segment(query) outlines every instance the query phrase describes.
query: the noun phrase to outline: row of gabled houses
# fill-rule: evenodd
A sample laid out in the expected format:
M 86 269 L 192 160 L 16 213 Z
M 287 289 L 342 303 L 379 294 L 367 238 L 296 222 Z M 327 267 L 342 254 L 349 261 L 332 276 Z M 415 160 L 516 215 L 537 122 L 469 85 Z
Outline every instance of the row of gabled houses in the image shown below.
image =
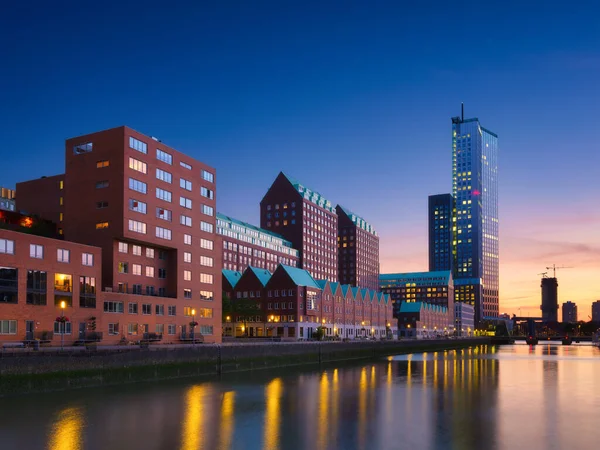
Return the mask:
M 397 321 L 393 316 L 393 307 L 389 295 L 372 290 L 344 285 L 326 280 L 316 280 L 305 270 L 280 264 L 273 273 L 266 270 L 249 266 L 244 272 L 222 270 L 222 279 L 224 303 L 230 305 L 229 310 L 224 306 L 224 335 L 258 337 L 268 336 L 299 340 L 311 339 L 321 326 L 326 338 L 358 339 L 363 338 L 392 339 L 397 337 Z

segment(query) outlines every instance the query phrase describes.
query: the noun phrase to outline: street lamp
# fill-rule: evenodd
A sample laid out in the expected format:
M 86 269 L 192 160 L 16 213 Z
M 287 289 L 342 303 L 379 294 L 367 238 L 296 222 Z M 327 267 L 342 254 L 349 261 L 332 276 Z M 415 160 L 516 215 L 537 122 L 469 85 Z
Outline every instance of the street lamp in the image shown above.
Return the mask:
M 66 324 L 64 320 L 64 309 L 66 308 L 66 304 L 65 300 L 60 302 L 61 314 L 61 352 L 64 348 L 64 336 L 66 329 Z

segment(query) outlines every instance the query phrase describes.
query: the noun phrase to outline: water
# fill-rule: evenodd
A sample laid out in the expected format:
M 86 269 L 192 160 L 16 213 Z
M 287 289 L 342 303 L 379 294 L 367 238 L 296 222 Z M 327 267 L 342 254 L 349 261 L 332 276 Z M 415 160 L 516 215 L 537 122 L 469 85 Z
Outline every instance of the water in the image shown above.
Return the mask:
M 404 355 L 374 362 L 329 367 L 319 371 L 302 369 L 234 375 L 219 381 L 185 380 L 4 398 L 0 399 L 0 449 L 39 449 L 62 450 L 91 449 L 185 449 L 460 449 L 594 449 L 600 437 L 600 350 L 589 346 L 540 345 L 532 349 L 524 345 L 497 348 L 484 346 L 470 350 Z

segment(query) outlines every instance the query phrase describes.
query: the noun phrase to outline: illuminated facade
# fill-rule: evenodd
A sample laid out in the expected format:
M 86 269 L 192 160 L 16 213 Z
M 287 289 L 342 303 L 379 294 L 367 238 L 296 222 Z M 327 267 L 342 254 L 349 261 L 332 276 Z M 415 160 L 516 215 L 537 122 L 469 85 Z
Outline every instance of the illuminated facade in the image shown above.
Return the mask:
M 472 304 L 475 308 L 476 321 L 486 317 L 497 317 L 499 313 L 499 295 L 498 172 L 498 135 L 482 127 L 477 118 L 467 119 L 463 117 L 452 117 L 452 162 L 453 184 L 452 193 L 456 203 L 456 251 L 455 284 L 461 288 L 457 287 L 455 300 Z
M 474 307 L 472 305 L 465 303 L 457 302 L 454 304 L 455 322 L 455 331 L 456 335 L 461 336 L 471 336 L 475 328 L 475 323 L 474 319 L 475 317 Z
M 266 269 L 273 272 L 279 264 L 297 267 L 299 259 L 299 251 L 293 248 L 291 243 L 278 234 L 269 231 L 221 214 L 217 212 L 217 234 L 222 236 L 223 256 L 223 269 L 238 271 L 243 271 L 250 266 Z
M 398 331 L 400 337 L 404 337 L 421 339 L 436 338 L 440 336 L 454 335 L 453 310 L 446 307 L 423 302 L 405 302 L 401 303 L 398 313 Z
M 16 211 L 15 196 L 15 191 L 7 188 L 0 188 L 0 210 L 12 211 Z
M 453 271 L 455 266 L 456 254 L 456 212 L 454 199 L 451 194 L 433 195 L 428 197 L 429 251 L 429 271 Z

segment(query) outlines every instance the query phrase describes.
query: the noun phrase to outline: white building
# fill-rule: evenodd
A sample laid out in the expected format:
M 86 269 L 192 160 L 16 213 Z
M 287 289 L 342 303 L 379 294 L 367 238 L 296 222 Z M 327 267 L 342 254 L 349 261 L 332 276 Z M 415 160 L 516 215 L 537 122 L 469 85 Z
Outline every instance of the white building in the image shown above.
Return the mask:
M 460 302 L 454 302 L 455 320 L 455 330 L 458 336 L 471 336 L 474 330 L 475 322 L 475 313 L 474 306 L 466 303 Z

